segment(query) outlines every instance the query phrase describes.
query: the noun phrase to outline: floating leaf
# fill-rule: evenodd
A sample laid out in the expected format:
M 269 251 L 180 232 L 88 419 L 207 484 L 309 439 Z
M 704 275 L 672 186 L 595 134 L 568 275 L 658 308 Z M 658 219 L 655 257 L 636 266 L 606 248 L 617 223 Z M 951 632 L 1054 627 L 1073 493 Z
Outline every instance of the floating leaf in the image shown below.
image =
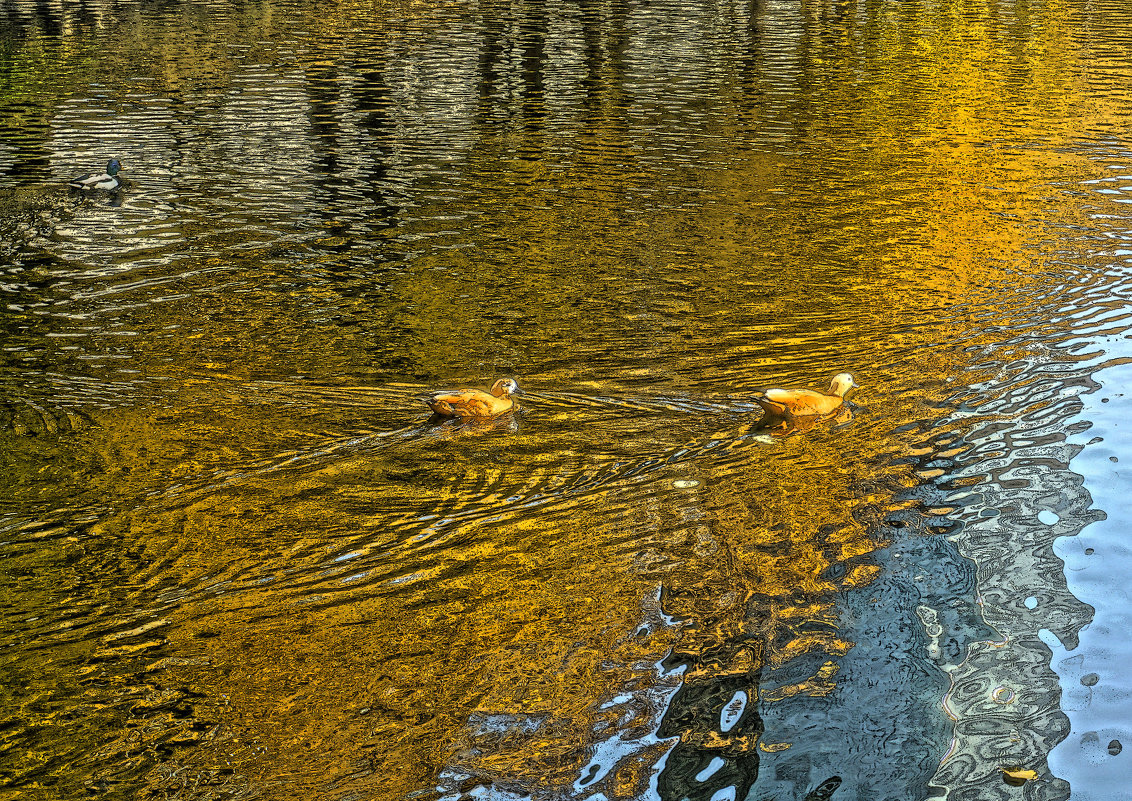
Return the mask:
M 772 743 L 768 743 L 760 741 L 758 745 L 759 749 L 768 753 L 773 753 L 788 750 L 792 744 L 788 742 Z
M 1038 773 L 1034 770 L 1018 768 L 1009 768 L 1001 767 L 1000 769 L 1004 775 L 1004 781 L 1008 784 L 1014 786 L 1021 786 L 1027 781 L 1032 781 L 1038 779 Z

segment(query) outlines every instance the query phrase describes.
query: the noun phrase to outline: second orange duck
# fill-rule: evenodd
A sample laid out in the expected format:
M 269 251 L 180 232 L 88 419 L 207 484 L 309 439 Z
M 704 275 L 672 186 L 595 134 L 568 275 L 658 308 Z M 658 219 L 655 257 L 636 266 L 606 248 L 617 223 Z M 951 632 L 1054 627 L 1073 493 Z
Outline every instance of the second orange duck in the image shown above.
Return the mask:
M 524 394 L 514 379 L 504 378 L 495 382 L 489 391 L 474 389 L 464 389 L 436 392 L 426 398 L 425 402 L 434 413 L 441 417 L 465 420 L 492 418 L 510 411 L 515 405 L 510 395 Z
M 858 386 L 849 373 L 840 373 L 832 379 L 829 389 L 824 393 L 811 390 L 773 388 L 757 392 L 754 397 L 755 402 L 763 409 L 768 418 L 787 419 L 811 416 L 824 416 L 836 410 L 843 404 L 845 396 L 849 390 Z

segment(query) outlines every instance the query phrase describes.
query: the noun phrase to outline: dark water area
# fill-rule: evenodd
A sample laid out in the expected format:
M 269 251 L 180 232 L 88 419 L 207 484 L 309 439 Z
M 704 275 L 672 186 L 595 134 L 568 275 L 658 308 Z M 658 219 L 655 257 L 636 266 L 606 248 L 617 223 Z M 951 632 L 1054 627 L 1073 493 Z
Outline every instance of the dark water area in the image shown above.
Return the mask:
M 706 801 L 1113 800 L 1131 798 L 1132 702 L 1125 459 L 1132 282 L 1132 8 L 1109 2 L 576 2 L 88 2 L 58 5 L 0 0 L 0 799 L 648 799 Z M 822 387 L 844 370 L 860 384 L 839 414 L 794 427 L 762 427 L 753 392 L 763 386 Z M 510 375 L 525 389 L 518 410 L 486 423 L 435 425 L 421 399 L 432 388 L 488 385 Z M 70 192 L 66 180 L 120 158 L 126 184 L 116 192 Z

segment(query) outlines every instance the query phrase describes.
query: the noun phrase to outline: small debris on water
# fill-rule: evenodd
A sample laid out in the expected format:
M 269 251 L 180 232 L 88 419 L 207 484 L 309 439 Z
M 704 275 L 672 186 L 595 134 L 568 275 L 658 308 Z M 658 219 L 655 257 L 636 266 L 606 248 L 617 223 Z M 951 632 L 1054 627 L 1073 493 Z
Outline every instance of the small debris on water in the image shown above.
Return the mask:
M 673 481 L 673 487 L 680 489 L 687 489 L 699 486 L 700 482 L 694 479 L 678 479 Z
M 994 689 L 991 694 L 991 699 L 996 703 L 1002 705 L 1007 705 L 1013 703 L 1016 697 L 1015 692 L 1010 688 L 1003 686 L 999 686 Z

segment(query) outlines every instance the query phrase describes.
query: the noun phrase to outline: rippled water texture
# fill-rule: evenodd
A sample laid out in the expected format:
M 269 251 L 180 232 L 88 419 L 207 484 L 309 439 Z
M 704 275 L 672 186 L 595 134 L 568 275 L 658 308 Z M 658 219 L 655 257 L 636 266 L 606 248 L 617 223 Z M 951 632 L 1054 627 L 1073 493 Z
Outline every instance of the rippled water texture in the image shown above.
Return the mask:
M 971 801 L 1129 798 L 1130 729 L 1125 463 L 1132 261 L 1130 9 L 1119 2 L 652 2 L 40 3 L 0 0 L 0 799 L 649 799 L 705 801 Z M 752 390 L 767 385 L 820 387 L 845 369 L 861 384 L 843 413 L 809 426 L 761 428 Z M 527 390 L 518 411 L 485 424 L 435 425 L 420 399 L 431 387 L 484 386 L 507 374 Z M 69 194 L 65 180 L 121 158 L 128 183 L 116 193 Z

